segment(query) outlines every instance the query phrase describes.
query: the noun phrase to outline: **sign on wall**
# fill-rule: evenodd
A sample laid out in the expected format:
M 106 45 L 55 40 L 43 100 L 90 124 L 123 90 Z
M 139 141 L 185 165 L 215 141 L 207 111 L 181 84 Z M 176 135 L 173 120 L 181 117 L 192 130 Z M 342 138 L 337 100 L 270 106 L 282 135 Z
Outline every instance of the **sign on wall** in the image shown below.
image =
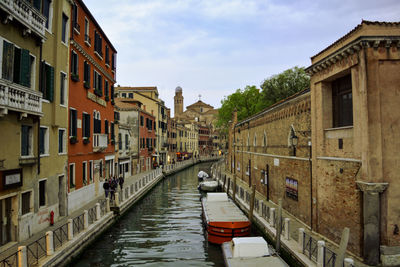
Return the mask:
M 294 179 L 287 177 L 286 178 L 286 196 L 293 199 L 297 201 L 298 199 L 298 181 Z
M 22 186 L 23 178 L 22 173 L 22 169 L 11 169 L 13 170 L 9 170 L 3 171 L 2 179 L 2 183 L 3 189 L 5 189 Z

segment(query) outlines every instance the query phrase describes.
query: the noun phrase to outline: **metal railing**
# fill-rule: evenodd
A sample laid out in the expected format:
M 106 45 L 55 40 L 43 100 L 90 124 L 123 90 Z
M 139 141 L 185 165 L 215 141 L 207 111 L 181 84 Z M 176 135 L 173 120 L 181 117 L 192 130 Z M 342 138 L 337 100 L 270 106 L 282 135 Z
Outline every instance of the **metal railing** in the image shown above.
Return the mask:
M 335 265 L 336 257 L 336 253 L 329 249 L 330 248 L 325 247 L 324 249 L 323 262 L 323 266 L 326 267 L 334 267 Z
M 303 235 L 303 254 L 305 254 L 311 260 L 315 262 L 317 261 L 317 250 L 318 246 L 317 244 L 317 240 L 313 239 L 312 236 L 304 232 Z
M 68 241 L 68 223 L 66 223 L 61 226 L 53 231 L 53 241 L 54 249 L 58 249 L 57 248 L 62 246 L 64 243 Z
M 46 236 L 44 236 L 27 245 L 27 260 L 28 266 L 35 264 L 38 264 L 39 260 L 40 259 L 45 256 L 46 256 Z
M 0 267 L 17 267 L 18 265 L 18 251 L 5 258 L 0 261 Z
M 73 219 L 73 234 L 74 236 L 79 233 L 84 229 L 84 214 L 81 214 Z
M 88 220 L 89 224 L 92 224 L 95 220 L 96 222 L 96 206 L 93 207 L 88 210 Z

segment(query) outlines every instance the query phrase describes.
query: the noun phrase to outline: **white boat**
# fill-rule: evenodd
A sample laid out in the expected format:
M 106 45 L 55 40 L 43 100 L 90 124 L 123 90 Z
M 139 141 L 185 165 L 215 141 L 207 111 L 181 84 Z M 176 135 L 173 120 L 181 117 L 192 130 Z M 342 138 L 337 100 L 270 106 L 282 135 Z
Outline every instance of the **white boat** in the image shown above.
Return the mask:
M 228 267 L 239 267 L 243 266 L 250 267 L 262 266 L 277 267 L 285 267 L 289 266 L 269 247 L 267 242 L 265 241 L 263 237 L 240 237 L 234 238 L 231 241 L 222 243 L 222 248 L 225 264 Z
M 198 176 L 199 179 L 204 179 L 209 178 L 209 176 L 206 172 L 202 171 L 199 171 Z
M 210 192 L 216 191 L 218 186 L 218 182 L 214 180 L 206 180 L 199 183 L 199 189 L 203 191 Z

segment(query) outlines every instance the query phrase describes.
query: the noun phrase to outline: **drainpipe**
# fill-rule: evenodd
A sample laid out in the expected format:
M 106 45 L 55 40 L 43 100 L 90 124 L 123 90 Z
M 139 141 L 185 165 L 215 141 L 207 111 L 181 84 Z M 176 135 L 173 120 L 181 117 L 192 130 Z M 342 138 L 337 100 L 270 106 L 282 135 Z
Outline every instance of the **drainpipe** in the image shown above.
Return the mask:
M 310 177 L 310 224 L 311 232 L 313 229 L 313 191 L 312 174 L 312 144 L 310 140 L 308 144 L 309 146 L 309 159 Z
M 37 132 L 37 170 L 37 174 L 40 174 L 40 118 L 39 116 L 36 118 L 38 127 Z M 40 42 L 40 46 L 39 61 L 39 91 L 41 90 L 43 81 L 42 60 L 42 42 Z

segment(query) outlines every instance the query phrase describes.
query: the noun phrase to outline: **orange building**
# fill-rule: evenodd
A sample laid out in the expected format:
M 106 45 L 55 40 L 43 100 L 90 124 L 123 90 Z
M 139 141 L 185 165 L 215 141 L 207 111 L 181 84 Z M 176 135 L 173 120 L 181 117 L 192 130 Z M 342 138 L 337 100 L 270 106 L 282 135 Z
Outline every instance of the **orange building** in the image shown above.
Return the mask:
M 69 193 L 68 200 L 68 206 L 70 213 L 90 201 L 103 191 L 100 187 L 104 178 L 114 175 L 115 148 L 114 119 L 114 100 L 113 95 L 116 73 L 116 51 L 111 43 L 82 0 L 76 0 L 72 10 L 70 28 L 70 54 L 69 113 L 68 175 L 69 179 L 68 184 Z

